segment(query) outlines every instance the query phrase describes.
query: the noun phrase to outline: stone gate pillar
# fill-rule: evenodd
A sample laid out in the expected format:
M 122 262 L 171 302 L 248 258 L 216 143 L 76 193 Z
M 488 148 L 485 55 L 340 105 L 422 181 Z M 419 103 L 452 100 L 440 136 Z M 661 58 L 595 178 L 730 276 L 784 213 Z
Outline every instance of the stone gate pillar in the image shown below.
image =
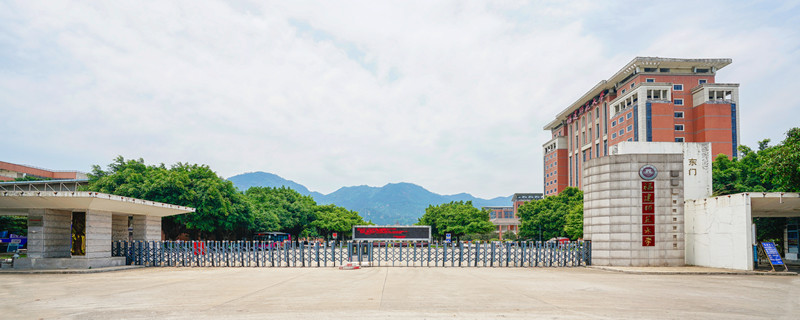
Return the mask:
M 28 257 L 33 258 L 69 258 L 71 255 L 71 212 L 65 210 L 43 209 L 30 209 L 28 215 Z
M 133 215 L 133 240 L 152 241 L 161 241 L 161 217 L 157 216 Z
M 86 238 L 86 253 L 85 257 L 90 259 L 93 258 L 111 258 L 112 222 L 112 215 L 110 212 L 88 211 L 86 214 L 86 228 L 85 232 Z
M 112 241 L 129 241 L 129 233 L 128 229 L 129 215 L 117 214 L 112 214 Z
M 593 159 L 587 162 L 584 172 L 584 238 L 592 241 L 592 265 L 613 266 L 684 266 L 683 165 L 683 154 L 626 154 L 614 155 Z

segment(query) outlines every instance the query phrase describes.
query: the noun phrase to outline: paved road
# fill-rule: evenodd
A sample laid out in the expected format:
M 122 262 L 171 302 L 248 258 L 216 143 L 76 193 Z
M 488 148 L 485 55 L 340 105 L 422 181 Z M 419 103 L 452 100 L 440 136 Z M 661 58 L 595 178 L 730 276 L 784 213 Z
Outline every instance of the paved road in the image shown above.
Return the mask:
M 330 268 L 152 268 L 89 274 L 0 274 L 0 319 L 75 318 L 79 319 L 160 318 L 218 319 L 223 318 L 282 319 L 435 319 L 551 318 L 566 319 L 760 319 L 800 319 L 800 276 L 688 275 L 641 275 L 582 268 L 373 268 L 346 271 Z

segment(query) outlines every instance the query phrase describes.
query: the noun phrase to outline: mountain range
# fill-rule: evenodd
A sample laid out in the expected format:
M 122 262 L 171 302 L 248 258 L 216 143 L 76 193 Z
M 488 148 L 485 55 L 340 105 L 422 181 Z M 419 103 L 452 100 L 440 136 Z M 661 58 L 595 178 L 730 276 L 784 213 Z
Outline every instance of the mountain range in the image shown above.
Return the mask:
M 284 186 L 292 189 L 301 194 L 311 196 L 319 204 L 334 204 L 358 212 L 365 219 L 379 225 L 407 225 L 416 223 L 418 218 L 422 216 L 429 205 L 437 205 L 454 201 L 471 201 L 474 206 L 478 208 L 486 206 L 511 206 L 511 196 L 488 199 L 477 198 L 467 193 L 461 193 L 453 195 L 442 195 L 431 192 L 421 186 L 410 183 L 389 183 L 382 187 L 360 186 L 343 187 L 328 195 L 312 191 L 298 183 L 268 172 L 251 172 L 237 175 L 228 178 L 238 189 L 243 191 L 255 186 L 262 187 L 279 187 Z

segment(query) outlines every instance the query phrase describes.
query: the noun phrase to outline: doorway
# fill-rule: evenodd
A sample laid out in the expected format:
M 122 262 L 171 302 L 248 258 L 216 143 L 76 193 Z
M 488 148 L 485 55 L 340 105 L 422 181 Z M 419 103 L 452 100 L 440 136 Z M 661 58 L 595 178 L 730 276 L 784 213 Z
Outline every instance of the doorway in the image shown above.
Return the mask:
M 85 233 L 86 225 L 86 212 L 72 212 L 71 235 L 71 256 L 85 256 L 86 252 L 86 237 Z

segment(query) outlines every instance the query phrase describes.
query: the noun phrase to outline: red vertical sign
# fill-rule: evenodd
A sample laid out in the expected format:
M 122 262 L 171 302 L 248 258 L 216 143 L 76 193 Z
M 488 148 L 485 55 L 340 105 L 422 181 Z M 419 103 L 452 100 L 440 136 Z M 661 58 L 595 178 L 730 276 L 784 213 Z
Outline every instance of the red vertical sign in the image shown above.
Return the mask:
M 642 246 L 655 246 L 655 198 L 654 181 L 643 181 L 642 184 Z

